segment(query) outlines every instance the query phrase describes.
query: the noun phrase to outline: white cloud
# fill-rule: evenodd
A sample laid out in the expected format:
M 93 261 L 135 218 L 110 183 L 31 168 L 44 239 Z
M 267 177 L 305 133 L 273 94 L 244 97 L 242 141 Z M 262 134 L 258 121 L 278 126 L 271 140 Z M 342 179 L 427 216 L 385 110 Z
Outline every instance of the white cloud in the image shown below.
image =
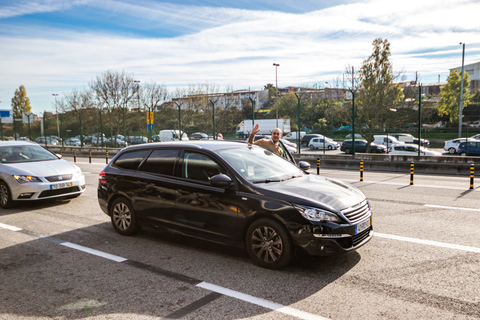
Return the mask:
M 0 80 L 0 101 L 9 101 L 18 85 L 25 85 L 35 111 L 50 109 L 51 93 L 69 92 L 74 87 L 86 87 L 91 79 L 107 70 L 123 70 L 143 81 L 154 81 L 168 85 L 185 85 L 209 82 L 224 87 L 259 89 L 276 79 L 272 62 L 280 63 L 278 82 L 282 86 L 329 81 L 341 75 L 347 65 L 358 67 L 371 53 L 373 39 L 381 37 L 391 42 L 392 60 L 395 70 L 405 70 L 411 80 L 418 71 L 421 77 L 429 77 L 431 83 L 440 73 L 445 80 L 448 69 L 461 64 L 461 41 L 466 42 L 469 54 L 466 62 L 474 63 L 480 60 L 478 29 L 474 14 L 480 10 L 478 1 L 406 1 L 385 4 L 381 1 L 346 4 L 304 13 L 288 13 L 271 10 L 252 10 L 198 6 L 192 7 L 148 1 L 125 2 L 111 1 L 59 1 L 42 1 L 29 12 L 45 10 L 66 10 L 64 6 L 85 4 L 101 13 L 109 11 L 110 17 L 104 18 L 110 21 L 118 20 L 124 29 L 117 33 L 106 30 L 89 30 L 86 25 L 82 31 L 44 25 L 28 25 L 21 21 L 0 20 L 0 63 L 3 76 Z M 138 31 L 149 28 L 182 28 L 182 35 L 171 37 L 138 36 Z M 26 11 L 24 3 L 18 6 L 18 12 Z M 131 33 L 125 32 L 125 26 L 132 26 Z M 7 104 L 1 103 L 0 108 L 5 108 Z

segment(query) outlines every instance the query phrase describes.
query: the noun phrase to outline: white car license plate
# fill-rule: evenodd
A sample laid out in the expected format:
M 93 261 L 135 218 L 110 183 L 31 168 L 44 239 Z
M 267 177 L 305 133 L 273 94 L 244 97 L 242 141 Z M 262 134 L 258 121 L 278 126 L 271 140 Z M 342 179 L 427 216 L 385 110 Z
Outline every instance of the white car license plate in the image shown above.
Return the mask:
M 72 182 L 67 182 L 69 183 L 62 183 L 50 185 L 50 190 L 62 189 L 65 188 L 72 187 Z
M 355 234 L 361 233 L 361 232 L 370 227 L 371 223 L 371 218 L 369 218 L 359 223 L 355 226 Z

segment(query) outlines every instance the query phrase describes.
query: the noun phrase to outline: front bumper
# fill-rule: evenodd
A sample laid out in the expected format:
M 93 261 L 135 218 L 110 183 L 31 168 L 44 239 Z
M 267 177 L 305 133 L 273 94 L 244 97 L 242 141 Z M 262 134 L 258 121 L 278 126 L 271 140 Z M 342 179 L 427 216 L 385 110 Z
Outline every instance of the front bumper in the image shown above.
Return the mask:
M 12 178 L 9 184 L 11 193 L 12 201 L 28 201 L 48 199 L 55 198 L 72 196 L 83 193 L 86 187 L 84 175 L 83 175 L 77 179 L 66 181 L 51 183 L 44 182 L 36 183 L 30 183 L 20 184 Z
M 297 248 L 304 254 L 315 256 L 324 256 L 345 254 L 356 250 L 371 240 L 374 233 L 371 224 L 368 228 L 356 234 L 353 232 L 344 233 L 326 234 L 313 232 L 293 233 L 292 236 Z

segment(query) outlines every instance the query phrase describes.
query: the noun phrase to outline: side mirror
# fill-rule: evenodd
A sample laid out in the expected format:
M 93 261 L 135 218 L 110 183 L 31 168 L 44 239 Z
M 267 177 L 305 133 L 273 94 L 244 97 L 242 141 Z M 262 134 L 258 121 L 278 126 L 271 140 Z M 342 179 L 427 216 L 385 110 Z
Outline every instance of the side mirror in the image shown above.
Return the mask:
M 212 176 L 210 179 L 210 184 L 214 187 L 222 188 L 226 188 L 230 187 L 233 183 L 233 182 L 230 177 L 224 174 L 219 174 Z
M 298 167 L 303 171 L 308 171 L 310 168 L 310 164 L 308 162 L 304 161 L 299 161 L 298 163 Z

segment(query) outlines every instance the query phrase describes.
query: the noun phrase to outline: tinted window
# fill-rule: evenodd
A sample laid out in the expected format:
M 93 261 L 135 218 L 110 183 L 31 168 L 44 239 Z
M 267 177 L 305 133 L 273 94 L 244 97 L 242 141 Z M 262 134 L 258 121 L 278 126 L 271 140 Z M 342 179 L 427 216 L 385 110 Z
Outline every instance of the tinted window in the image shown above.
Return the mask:
M 114 165 L 119 167 L 122 168 L 127 169 L 136 170 L 145 157 L 147 156 L 150 151 L 151 150 L 140 150 L 138 151 L 128 152 L 121 154 L 117 160 L 116 160 Z
M 186 152 L 184 158 L 184 168 L 183 172 L 185 178 L 205 182 L 209 182 L 209 179 L 216 174 L 223 173 L 221 167 L 214 161 L 210 158 L 204 155 L 196 153 L 190 152 Z
M 173 175 L 174 171 L 174 165 L 178 154 L 178 150 L 166 149 L 162 149 L 158 150 L 154 150 L 152 153 L 144 163 L 140 169 L 140 170 L 144 171 L 158 174 Z

